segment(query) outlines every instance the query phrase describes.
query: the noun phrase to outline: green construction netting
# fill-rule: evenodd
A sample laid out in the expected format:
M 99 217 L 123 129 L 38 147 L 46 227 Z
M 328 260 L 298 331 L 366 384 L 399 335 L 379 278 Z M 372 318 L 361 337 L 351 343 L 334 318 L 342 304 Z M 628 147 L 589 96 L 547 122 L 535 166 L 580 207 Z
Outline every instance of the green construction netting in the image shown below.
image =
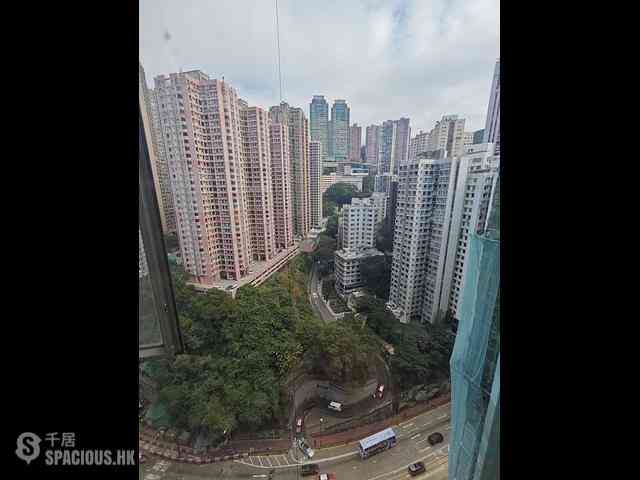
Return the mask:
M 499 478 L 499 468 L 500 338 L 499 282 L 500 278 L 500 243 L 494 235 L 488 236 L 473 235 L 471 239 L 459 314 L 459 327 L 451 360 L 452 400 L 452 424 L 449 455 L 449 480 L 495 480 Z

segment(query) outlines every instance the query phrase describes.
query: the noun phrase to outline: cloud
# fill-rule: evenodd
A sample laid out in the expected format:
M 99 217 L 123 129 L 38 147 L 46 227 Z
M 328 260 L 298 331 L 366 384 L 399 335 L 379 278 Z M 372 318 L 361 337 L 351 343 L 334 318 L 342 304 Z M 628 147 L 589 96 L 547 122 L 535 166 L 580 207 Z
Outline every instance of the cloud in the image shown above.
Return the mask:
M 467 118 L 467 130 L 483 129 L 495 61 L 499 56 L 499 0 L 493 0 L 326 0 L 322 2 L 294 0 L 278 0 L 284 99 L 291 104 L 303 107 L 307 113 L 312 94 L 325 95 L 330 103 L 337 98 L 345 98 L 351 109 L 351 121 L 364 125 L 410 116 L 412 131 L 427 130 L 444 114 L 456 113 Z M 267 108 L 279 102 L 274 0 L 254 0 L 178 1 L 140 0 L 140 57 L 151 87 L 156 75 L 197 68 L 215 78 L 224 76 L 250 104 Z

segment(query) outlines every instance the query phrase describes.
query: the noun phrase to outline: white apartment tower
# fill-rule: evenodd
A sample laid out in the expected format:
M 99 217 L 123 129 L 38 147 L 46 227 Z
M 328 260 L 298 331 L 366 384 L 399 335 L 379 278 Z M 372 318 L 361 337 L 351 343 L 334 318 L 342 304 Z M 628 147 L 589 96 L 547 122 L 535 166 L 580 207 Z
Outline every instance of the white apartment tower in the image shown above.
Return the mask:
M 369 199 L 375 208 L 375 220 L 374 222 L 376 226 L 383 222 L 386 218 L 387 212 L 388 194 L 381 192 L 373 192 L 369 198 Z
M 433 151 L 442 149 L 447 151 L 447 157 L 460 157 L 464 152 L 464 144 L 465 138 L 464 133 L 465 123 L 465 119 L 459 119 L 457 115 L 444 115 L 440 121 L 437 121 L 435 127 L 431 130 L 428 150 Z
M 309 161 L 309 124 L 302 108 L 290 107 L 285 101 L 279 105 L 271 107 L 269 111 L 270 117 L 273 122 L 288 124 L 289 131 L 291 172 L 293 191 L 293 215 L 294 235 L 302 238 L 306 236 L 310 229 L 310 181 L 309 174 L 310 170 Z
M 155 77 L 155 87 L 162 141 L 167 158 L 176 216 L 177 230 L 184 267 L 197 283 L 209 285 L 220 279 L 239 279 L 248 274 L 252 257 L 251 240 L 249 222 L 246 214 L 249 210 L 245 190 L 245 158 L 238 98 L 235 89 L 223 81 L 211 79 L 200 70 Z
M 450 241 L 445 270 L 443 293 L 449 292 L 448 307 L 455 317 L 458 318 L 458 310 L 465 277 L 465 269 L 470 236 L 475 233 L 482 234 L 485 228 L 491 199 L 498 179 L 500 157 L 494 153 L 495 148 L 493 144 L 476 144 L 468 147 L 466 153 L 461 157 L 452 216 Z
M 416 160 L 419 153 L 425 152 L 429 150 L 430 138 L 430 132 L 424 132 L 421 130 L 416 136 L 412 138 L 410 142 L 409 153 L 409 161 Z
M 446 311 L 447 304 L 442 305 L 441 294 L 454 197 L 455 181 L 458 159 L 445 159 L 439 160 L 421 159 L 400 166 L 397 196 L 390 295 L 388 307 L 401 322 L 406 323 L 411 321 L 436 322 Z
M 294 245 L 293 214 L 293 190 L 291 172 L 289 129 L 287 125 L 282 123 L 270 122 L 270 138 L 272 173 L 273 208 L 275 242 L 277 251 L 286 249 Z
M 351 203 L 343 206 L 339 215 L 339 241 L 338 248 L 345 250 L 355 250 L 363 248 L 372 248 L 375 244 L 376 208 L 376 204 L 368 198 L 361 199 L 352 198 Z
M 309 146 L 310 182 L 309 180 L 310 190 L 310 211 L 311 209 L 310 223 L 312 228 L 316 228 L 321 226 L 323 216 L 322 207 L 321 180 L 323 168 L 323 156 L 322 143 L 319 141 L 310 141 Z

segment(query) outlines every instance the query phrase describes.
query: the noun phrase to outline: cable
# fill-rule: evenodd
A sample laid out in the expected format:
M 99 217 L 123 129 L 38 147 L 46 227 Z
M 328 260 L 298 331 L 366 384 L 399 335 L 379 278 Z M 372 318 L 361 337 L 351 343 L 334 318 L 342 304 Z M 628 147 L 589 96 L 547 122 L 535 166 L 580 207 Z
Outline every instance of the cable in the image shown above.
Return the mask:
M 282 94 L 282 87 L 281 64 L 280 46 L 279 33 L 279 27 L 278 4 L 278 0 L 275 0 L 276 23 L 277 29 L 277 41 L 278 63 L 278 75 L 279 79 L 280 97 L 280 102 L 281 104 L 283 99 Z

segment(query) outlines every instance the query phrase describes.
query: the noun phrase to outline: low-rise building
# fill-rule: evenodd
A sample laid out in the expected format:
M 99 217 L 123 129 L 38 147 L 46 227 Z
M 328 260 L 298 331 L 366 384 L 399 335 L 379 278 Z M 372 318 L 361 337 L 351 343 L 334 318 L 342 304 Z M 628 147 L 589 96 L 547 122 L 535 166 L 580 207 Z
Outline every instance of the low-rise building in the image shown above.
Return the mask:
M 335 263 L 335 288 L 337 293 L 342 297 L 346 296 L 354 290 L 364 285 L 364 280 L 361 273 L 361 264 L 371 258 L 378 256 L 383 256 L 385 254 L 374 248 L 365 248 L 356 250 L 339 250 L 334 253 Z

